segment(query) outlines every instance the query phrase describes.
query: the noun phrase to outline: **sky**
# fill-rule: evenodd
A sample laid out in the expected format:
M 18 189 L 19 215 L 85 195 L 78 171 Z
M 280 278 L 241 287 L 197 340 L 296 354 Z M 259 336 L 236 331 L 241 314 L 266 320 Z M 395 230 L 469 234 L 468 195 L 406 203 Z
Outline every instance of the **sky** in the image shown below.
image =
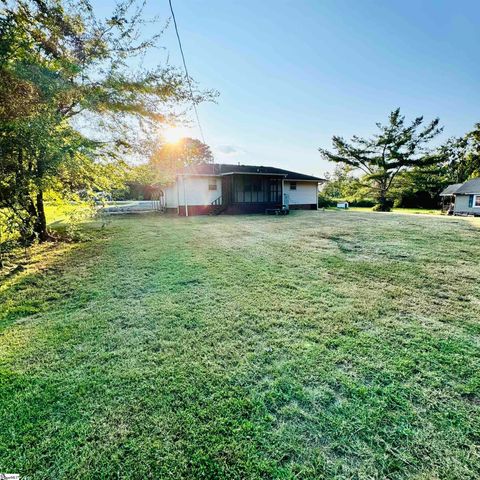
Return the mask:
M 375 123 L 386 121 L 390 111 L 399 107 L 409 120 L 423 114 L 426 121 L 439 117 L 444 128 L 443 139 L 464 134 L 480 121 L 480 27 L 480 0 L 172 0 L 189 72 L 202 88 L 216 89 L 220 94 L 216 103 L 202 103 L 198 110 L 206 141 L 212 148 L 217 162 L 268 165 L 321 176 L 335 167 L 321 158 L 317 148 L 330 148 L 333 134 L 348 138 L 355 134 L 367 136 L 375 132 Z M 150 65 L 169 63 L 181 66 L 181 58 L 172 22 L 160 42 L 165 48 L 148 55 L 146 62 Z M 147 14 L 167 20 L 170 14 L 167 0 L 147 0 Z M 93 0 L 94 8 L 101 14 L 108 12 L 114 0 Z M 189 136 L 200 137 L 191 112 L 192 127 L 184 131 Z M 146 35 L 158 29 L 158 25 L 145 30 Z

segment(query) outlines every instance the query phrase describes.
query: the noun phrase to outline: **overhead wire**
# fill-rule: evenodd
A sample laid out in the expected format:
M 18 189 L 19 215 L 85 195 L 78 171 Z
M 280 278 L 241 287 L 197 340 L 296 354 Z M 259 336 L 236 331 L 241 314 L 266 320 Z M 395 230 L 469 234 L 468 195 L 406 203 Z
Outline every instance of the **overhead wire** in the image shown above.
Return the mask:
M 169 0 L 169 4 L 172 17 L 177 38 L 182 59 L 186 78 L 190 93 L 190 95 L 197 123 L 202 140 L 203 143 L 205 143 L 205 139 L 199 116 L 196 103 L 194 98 L 192 84 L 191 79 L 189 75 L 184 53 L 176 19 L 172 4 L 172 0 Z

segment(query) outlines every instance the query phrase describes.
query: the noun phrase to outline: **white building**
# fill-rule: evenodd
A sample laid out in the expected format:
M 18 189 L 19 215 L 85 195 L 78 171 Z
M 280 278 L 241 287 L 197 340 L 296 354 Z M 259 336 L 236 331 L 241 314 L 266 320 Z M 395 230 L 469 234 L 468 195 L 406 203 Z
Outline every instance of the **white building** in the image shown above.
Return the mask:
M 167 211 L 174 211 L 183 216 L 217 213 L 231 214 L 264 212 L 268 209 L 282 208 L 311 210 L 317 208 L 318 196 L 318 185 L 326 180 L 320 178 L 273 167 L 242 165 L 214 164 L 203 164 L 186 168 L 176 176 L 176 181 L 164 188 L 165 204 Z

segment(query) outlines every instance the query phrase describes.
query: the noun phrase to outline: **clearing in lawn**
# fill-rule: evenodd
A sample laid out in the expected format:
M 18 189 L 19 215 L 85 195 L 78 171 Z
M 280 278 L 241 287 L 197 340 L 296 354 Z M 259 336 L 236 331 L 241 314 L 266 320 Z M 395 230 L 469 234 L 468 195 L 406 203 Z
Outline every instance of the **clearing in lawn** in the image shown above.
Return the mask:
M 90 243 L 43 247 L 27 270 L 3 280 L 0 289 L 0 471 L 16 472 L 28 479 L 124 478 L 129 479 L 259 479 L 381 478 L 398 479 L 475 479 L 480 477 L 479 438 L 480 231 L 478 221 L 453 218 L 329 211 L 293 213 L 288 217 L 240 216 L 176 218 L 157 216 L 116 217 L 104 230 L 93 229 Z

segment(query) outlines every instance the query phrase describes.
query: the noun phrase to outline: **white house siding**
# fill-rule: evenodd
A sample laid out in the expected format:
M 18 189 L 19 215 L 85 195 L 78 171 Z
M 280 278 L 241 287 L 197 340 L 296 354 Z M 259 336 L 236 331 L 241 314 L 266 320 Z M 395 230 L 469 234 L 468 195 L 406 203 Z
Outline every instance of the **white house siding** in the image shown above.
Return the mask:
M 187 176 L 185 177 L 181 176 L 178 181 L 179 195 L 179 201 L 180 205 L 185 205 L 185 195 L 186 193 L 187 205 L 196 205 L 200 206 L 209 205 L 221 195 L 221 177 L 205 176 Z M 216 184 L 217 188 L 216 190 L 209 190 L 209 184 Z M 185 180 L 185 189 L 183 183 Z
M 176 209 L 180 207 L 180 214 L 183 215 L 185 203 L 185 192 L 190 215 L 203 214 L 209 212 L 208 208 L 212 208 L 211 204 L 222 195 L 222 184 L 221 177 L 209 176 L 179 176 L 176 183 L 165 188 L 166 206 L 169 209 Z M 298 181 L 296 190 L 290 190 L 290 181 L 284 181 L 284 193 L 289 194 L 289 203 L 292 208 L 303 208 L 315 208 L 318 200 L 318 185 L 316 182 Z M 217 190 L 209 190 L 209 184 L 216 183 Z
M 178 207 L 178 203 L 177 184 L 175 183 L 171 185 L 170 185 L 164 189 L 165 201 L 165 206 L 170 209 L 172 208 L 176 208 Z
M 297 185 L 296 190 L 290 190 L 290 181 L 285 181 L 284 189 L 284 193 L 287 193 L 289 196 L 289 205 L 298 205 L 317 204 L 318 194 L 318 184 L 315 182 L 305 182 L 297 181 L 296 184 Z

